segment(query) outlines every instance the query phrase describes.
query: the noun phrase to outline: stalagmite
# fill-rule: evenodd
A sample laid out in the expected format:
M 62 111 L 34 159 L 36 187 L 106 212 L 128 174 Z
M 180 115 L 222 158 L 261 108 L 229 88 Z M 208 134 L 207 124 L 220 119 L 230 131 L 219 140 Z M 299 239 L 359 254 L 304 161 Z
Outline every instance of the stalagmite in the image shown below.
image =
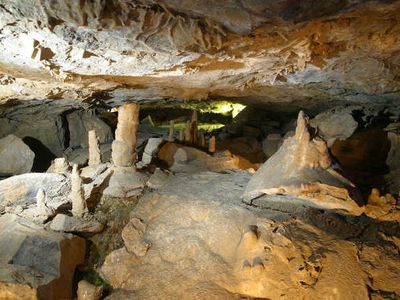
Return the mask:
M 78 166 L 77 164 L 74 164 L 71 176 L 71 191 L 69 195 L 69 197 L 72 203 L 72 214 L 77 217 L 82 217 L 88 211 L 87 209 L 86 202 L 84 198 L 84 194 L 82 186 L 82 180 L 79 173 Z
M 187 121 L 185 129 L 185 142 L 187 143 L 191 143 L 191 123 L 188 121 Z
M 101 157 L 98 139 L 97 140 L 96 131 L 94 130 L 90 130 L 88 133 L 88 137 L 89 155 L 89 159 L 88 164 L 89 166 L 93 165 L 97 165 L 101 164 Z
M 197 111 L 193 111 L 192 117 L 190 125 L 190 133 L 191 137 L 190 138 L 190 142 L 194 144 L 197 144 L 198 138 L 198 129 L 197 125 L 198 121 L 198 116 Z
M 280 149 L 257 171 L 248 184 L 243 196 L 243 200 L 247 203 L 254 203 L 252 200 L 268 205 L 268 196 L 264 201 L 260 197 L 264 195 L 288 195 L 303 199 L 312 206 L 329 209 L 345 211 L 351 214 L 358 215 L 363 212 L 363 208 L 359 206 L 362 201 L 356 186 L 340 174 L 339 166 L 333 163 L 332 159 L 325 141 L 317 135 L 317 131 L 309 125 L 309 119 L 301 110 L 298 116 L 296 131 L 294 136 L 286 139 Z M 298 201 L 289 196 L 285 201 L 289 202 Z
M 170 122 L 169 131 L 168 140 L 169 142 L 173 142 L 174 140 L 174 120 L 171 120 Z
M 204 130 L 200 130 L 200 137 L 199 144 L 201 147 L 205 147 L 206 145 L 205 135 Z
M 118 109 L 118 121 L 117 128 L 115 134 L 115 139 L 112 145 L 112 159 L 115 166 L 120 167 L 130 167 L 134 165 L 136 157 L 136 136 L 137 130 L 139 123 L 139 113 L 140 105 L 133 103 L 128 103 L 130 104 L 125 104 Z
M 209 140 L 209 149 L 208 149 L 210 153 L 214 153 L 216 150 L 216 140 L 215 136 L 212 136 Z
M 184 142 L 185 133 L 183 129 L 182 128 L 179 132 L 179 138 L 177 139 L 181 142 Z
M 37 215 L 46 216 L 50 216 L 54 214 L 54 210 L 46 206 L 46 195 L 43 189 L 41 188 L 39 188 L 39 189 L 36 196 L 36 209 Z

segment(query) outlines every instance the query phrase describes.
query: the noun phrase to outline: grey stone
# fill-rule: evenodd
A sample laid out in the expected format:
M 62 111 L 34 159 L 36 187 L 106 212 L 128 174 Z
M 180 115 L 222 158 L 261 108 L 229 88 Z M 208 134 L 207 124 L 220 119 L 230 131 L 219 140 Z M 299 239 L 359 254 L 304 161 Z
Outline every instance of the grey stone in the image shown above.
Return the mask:
M 98 233 L 102 231 L 104 227 L 104 225 L 100 223 L 95 220 L 87 220 L 80 218 L 72 216 L 68 216 L 63 214 L 58 214 L 52 221 L 49 228 L 55 231 L 69 232 L 90 233 Z
M 85 254 L 85 242 L 82 238 L 75 236 L 66 234 L 62 234 L 44 230 L 38 226 L 28 221 L 14 215 L 7 214 L 0 217 L 0 299 L 72 299 L 72 280 L 74 273 L 75 267 L 83 262 Z
M 34 160 L 35 155 L 32 151 L 21 139 L 14 135 L 8 135 L 0 140 L 0 175 L 16 175 L 30 172 L 32 168 Z

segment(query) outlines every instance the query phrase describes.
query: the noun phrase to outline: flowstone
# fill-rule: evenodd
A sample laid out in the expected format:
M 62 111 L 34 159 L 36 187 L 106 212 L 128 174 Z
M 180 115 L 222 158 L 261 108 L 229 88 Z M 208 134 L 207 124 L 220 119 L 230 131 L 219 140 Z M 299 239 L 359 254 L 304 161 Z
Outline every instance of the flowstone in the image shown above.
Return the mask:
M 321 208 L 344 211 L 351 214 L 359 215 L 364 211 L 360 206 L 362 201 L 358 191 L 353 183 L 340 174 L 340 170 L 337 164 L 334 163 L 330 155 L 326 142 L 317 135 L 315 129 L 309 125 L 309 119 L 301 110 L 298 116 L 296 132 L 294 136 L 286 139 L 281 147 L 256 173 L 250 181 L 243 195 L 244 202 L 251 204 L 253 200 L 264 195 L 290 195 L 305 200 L 303 203 Z M 264 198 L 268 203 L 268 196 Z

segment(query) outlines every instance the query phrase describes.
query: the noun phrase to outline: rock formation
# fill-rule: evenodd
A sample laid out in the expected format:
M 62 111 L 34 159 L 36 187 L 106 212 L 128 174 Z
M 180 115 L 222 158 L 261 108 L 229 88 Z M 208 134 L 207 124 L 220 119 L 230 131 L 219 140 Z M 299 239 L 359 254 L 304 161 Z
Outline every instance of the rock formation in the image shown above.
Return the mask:
M 66 159 L 64 158 L 58 158 L 54 159 L 51 165 L 47 171 L 47 173 L 60 173 L 64 174 L 68 173 L 69 169 L 69 165 Z
M 72 284 L 75 268 L 84 261 L 85 255 L 85 243 L 84 239 L 80 237 L 52 232 L 44 229 L 28 221 L 16 216 L 5 214 L 0 217 L 0 262 L 2 269 L 0 276 L 0 299 L 72 299 Z
M 250 181 L 244 193 L 243 198 L 246 203 L 252 203 L 252 200 L 264 195 L 290 195 L 304 199 L 311 205 L 327 209 L 343 210 L 349 213 L 358 215 L 362 213 L 361 204 L 361 200 L 354 185 L 337 171 L 337 167 L 330 156 L 326 142 L 319 137 L 315 129 L 309 125 L 308 117 L 301 111 L 298 116 L 296 131 L 294 136 L 285 140 L 281 147 L 256 173 Z
M 89 166 L 101 164 L 101 155 L 99 147 L 99 143 L 96 135 L 96 131 L 91 129 L 88 133 L 88 145 L 89 157 L 88 164 Z
M 72 209 L 71 211 L 74 216 L 79 217 L 83 217 L 84 214 L 87 213 L 87 207 L 83 192 L 82 181 L 79 170 L 78 169 L 78 165 L 75 164 L 73 167 L 71 177 L 71 191 L 69 195 L 69 198 L 72 204 Z
M 314 127 L 318 129 L 318 133 L 327 143 L 328 147 L 332 146 L 335 140 L 344 140 L 350 137 L 358 127 L 358 123 L 357 123 L 352 115 L 352 108 L 339 108 L 337 109 L 333 109 L 329 111 L 321 113 L 311 120 L 310 119 L 310 124 Z
M 141 163 L 144 165 L 146 165 L 150 164 L 153 158 L 156 154 L 157 153 L 160 146 L 164 140 L 161 138 L 150 138 L 147 142 L 147 143 L 144 150 Z
M 396 194 L 400 194 L 400 135 L 393 132 L 388 132 L 387 136 L 388 136 L 391 144 L 389 153 L 388 153 L 386 162 L 389 167 L 389 173 L 386 177 L 391 192 Z
M 169 129 L 168 140 L 169 142 L 173 142 L 174 140 L 174 121 L 172 120 L 171 119 Z
M 282 138 L 280 134 L 268 134 L 266 138 L 263 141 L 263 150 L 266 156 L 269 157 L 273 155 L 279 148 L 282 142 Z
M 84 280 L 82 280 L 78 283 L 77 300 L 99 300 L 101 297 L 103 292 L 103 288 L 100 286 L 96 286 Z
M 31 150 L 21 139 L 14 135 L 8 135 L 0 140 L 0 175 L 16 175 L 30 172 L 32 168 L 34 160 L 35 154 Z
M 330 212 L 303 206 L 286 213 L 279 210 L 259 209 L 241 204 L 240 198 L 243 188 L 251 177 L 248 173 L 219 174 L 210 172 L 191 174 L 178 174 L 170 177 L 169 182 L 154 193 L 142 199 L 132 212 L 126 231 L 131 231 L 130 239 L 125 236 L 124 246 L 110 253 L 101 268 L 101 274 L 113 287 L 111 299 L 159 298 L 161 294 L 164 298 L 205 299 L 237 299 L 238 295 L 243 298 L 279 299 L 284 295 L 289 299 L 322 299 L 328 297 L 340 299 L 368 299 L 369 295 L 377 297 L 382 289 L 397 296 L 400 291 L 396 284 L 400 273 L 395 233 L 389 229 L 384 233 L 378 223 L 364 217 L 342 217 Z M 142 257 L 137 255 L 129 248 L 143 245 L 143 241 L 151 244 Z M 377 234 L 373 234 L 366 228 L 374 228 Z M 375 247 L 377 242 L 382 243 L 380 247 Z
M 37 215 L 41 216 L 45 216 L 48 217 L 54 215 L 54 210 L 50 208 L 46 205 L 46 195 L 43 189 L 41 188 L 40 187 L 36 196 L 36 207 Z
M 7 206 L 11 206 L 27 202 L 36 206 L 36 199 L 39 189 L 43 189 L 45 191 L 47 198 L 51 203 L 51 207 L 56 208 L 68 202 L 68 193 L 70 190 L 70 181 L 65 175 L 52 173 L 29 173 L 25 174 L 14 176 L 8 178 L 0 181 L 0 212 Z
M 209 142 L 208 150 L 210 153 L 214 153 L 216 150 L 216 140 L 215 136 L 211 136 L 213 137 L 210 137 Z
M 115 166 L 120 167 L 130 167 L 134 165 L 136 158 L 136 136 L 137 130 L 139 123 L 139 113 L 140 105 L 133 103 L 129 103 L 122 106 L 118 109 L 118 123 L 117 128 L 115 134 L 115 139 L 112 145 L 112 159 Z

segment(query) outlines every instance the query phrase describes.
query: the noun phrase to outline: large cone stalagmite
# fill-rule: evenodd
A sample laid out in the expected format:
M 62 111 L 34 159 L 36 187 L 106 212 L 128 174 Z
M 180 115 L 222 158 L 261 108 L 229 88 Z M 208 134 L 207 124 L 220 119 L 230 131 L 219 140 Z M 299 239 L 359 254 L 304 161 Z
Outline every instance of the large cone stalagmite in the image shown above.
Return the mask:
M 326 142 L 319 137 L 315 128 L 311 127 L 307 116 L 301 110 L 298 117 L 296 131 L 294 136 L 286 139 L 281 147 L 256 173 L 250 181 L 243 195 L 243 200 L 247 203 L 252 203 L 252 200 L 264 195 L 289 195 L 304 199 L 311 205 L 328 209 L 343 210 L 356 215 L 361 214 L 362 210 L 357 203 L 360 203 L 359 193 L 353 184 L 335 170 L 333 164 Z M 265 197 L 265 201 L 268 201 L 268 197 Z M 287 201 L 291 201 L 288 197 Z

